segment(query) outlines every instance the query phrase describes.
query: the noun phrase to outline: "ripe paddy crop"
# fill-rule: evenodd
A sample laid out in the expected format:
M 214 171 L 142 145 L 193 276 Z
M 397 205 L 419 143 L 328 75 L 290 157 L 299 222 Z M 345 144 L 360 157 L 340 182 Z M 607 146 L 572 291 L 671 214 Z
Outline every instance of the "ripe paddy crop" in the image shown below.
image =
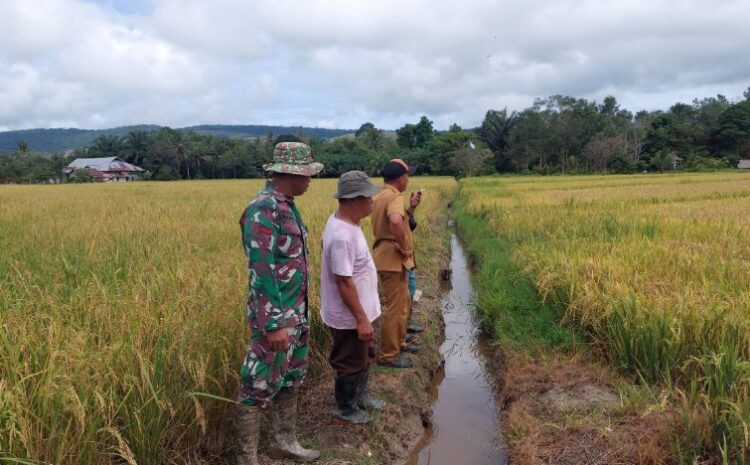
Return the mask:
M 632 374 L 635 380 L 669 386 L 685 421 L 675 442 L 675 458 L 686 463 L 708 456 L 720 457 L 727 463 L 750 463 L 750 250 L 750 173 L 718 173 L 708 174 L 560 177 L 505 177 L 466 179 L 460 183 L 459 210 L 488 224 L 499 242 L 507 245 L 514 265 L 533 280 L 541 298 L 558 310 L 561 321 L 578 330 L 591 345 L 623 372 Z M 487 325 L 504 325 L 502 310 L 488 309 L 497 313 Z
M 238 387 L 237 375 L 246 345 L 244 312 L 247 284 L 246 260 L 241 247 L 238 219 L 246 204 L 262 188 L 262 181 L 194 181 L 190 182 L 44 186 L 0 186 L 0 434 L 0 459 L 3 463 L 108 464 L 152 464 L 209 462 L 224 449 L 223 439 L 232 416 L 232 400 Z M 335 208 L 335 180 L 314 180 L 309 192 L 297 201 L 309 230 L 312 276 L 311 299 L 314 369 L 322 367 L 327 334 L 317 317 L 320 234 L 326 220 Z M 420 214 L 417 244 L 423 272 L 435 272 L 445 238 L 436 236 L 436 218 L 444 219 L 445 205 L 455 189 L 455 180 L 447 178 L 414 178 L 411 186 L 427 188 Z

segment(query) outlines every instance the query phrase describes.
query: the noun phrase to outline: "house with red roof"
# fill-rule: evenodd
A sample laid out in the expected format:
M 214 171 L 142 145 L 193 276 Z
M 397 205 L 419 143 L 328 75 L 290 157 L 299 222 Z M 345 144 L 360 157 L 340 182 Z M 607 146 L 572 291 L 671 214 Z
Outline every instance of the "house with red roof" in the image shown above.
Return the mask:
M 78 172 L 88 172 L 93 180 L 99 182 L 124 182 L 140 180 L 146 171 L 144 169 L 126 162 L 117 157 L 108 157 L 104 158 L 77 158 L 63 169 L 63 174 L 65 174 L 67 180 L 72 180 Z

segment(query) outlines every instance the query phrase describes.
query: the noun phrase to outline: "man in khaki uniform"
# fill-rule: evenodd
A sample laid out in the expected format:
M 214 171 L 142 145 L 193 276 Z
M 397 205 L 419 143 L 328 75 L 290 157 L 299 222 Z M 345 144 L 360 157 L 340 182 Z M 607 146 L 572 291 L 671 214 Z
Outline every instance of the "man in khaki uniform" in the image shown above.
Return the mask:
M 413 364 L 412 360 L 400 355 L 407 330 L 408 312 L 411 304 L 408 286 L 408 270 L 415 268 L 415 262 L 411 232 L 404 200 L 401 195 L 407 188 L 410 174 L 414 174 L 416 167 L 411 167 L 401 159 L 394 159 L 387 163 L 383 170 L 384 186 L 374 199 L 374 208 L 371 216 L 374 239 L 373 257 L 383 291 L 385 308 L 383 313 L 381 327 L 381 344 L 377 363 L 382 366 L 397 368 L 410 368 Z M 408 345 L 404 348 L 412 353 L 418 351 L 418 346 Z

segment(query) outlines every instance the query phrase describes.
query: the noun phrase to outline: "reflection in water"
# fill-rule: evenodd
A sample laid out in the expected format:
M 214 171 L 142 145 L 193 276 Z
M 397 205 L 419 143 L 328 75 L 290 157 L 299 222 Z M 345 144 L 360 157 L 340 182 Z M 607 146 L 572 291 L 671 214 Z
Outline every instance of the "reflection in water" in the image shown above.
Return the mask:
M 493 389 L 487 378 L 482 351 L 480 346 L 478 325 L 474 319 L 473 294 L 467 262 L 460 244 L 454 235 L 451 240 L 452 253 L 451 266 L 452 271 L 451 288 L 444 297 L 442 304 L 445 323 L 446 338 L 440 349 L 445 359 L 445 366 L 435 377 L 429 394 L 433 404 L 433 428 L 427 430 L 424 438 L 415 452 L 406 463 L 410 465 L 452 465 L 456 464 L 475 465 L 497 465 L 506 463 L 506 456 L 502 449 L 501 437 Z

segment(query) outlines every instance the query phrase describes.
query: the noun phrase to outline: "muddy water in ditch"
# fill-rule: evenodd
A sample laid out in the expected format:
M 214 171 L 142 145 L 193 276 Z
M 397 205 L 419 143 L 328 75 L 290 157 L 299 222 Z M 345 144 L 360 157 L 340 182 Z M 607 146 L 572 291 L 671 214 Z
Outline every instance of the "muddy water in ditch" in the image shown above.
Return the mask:
M 451 261 L 452 276 L 450 288 L 443 297 L 442 306 L 445 323 L 445 340 L 440 349 L 445 359 L 444 368 L 435 376 L 430 392 L 433 402 L 433 426 L 426 430 L 425 436 L 418 447 L 406 463 L 408 465 L 497 465 L 506 463 L 507 459 L 502 447 L 494 390 L 486 372 L 486 351 L 481 339 L 473 308 L 473 291 L 470 279 L 470 270 L 460 243 L 454 235 L 451 239 L 452 256 Z

